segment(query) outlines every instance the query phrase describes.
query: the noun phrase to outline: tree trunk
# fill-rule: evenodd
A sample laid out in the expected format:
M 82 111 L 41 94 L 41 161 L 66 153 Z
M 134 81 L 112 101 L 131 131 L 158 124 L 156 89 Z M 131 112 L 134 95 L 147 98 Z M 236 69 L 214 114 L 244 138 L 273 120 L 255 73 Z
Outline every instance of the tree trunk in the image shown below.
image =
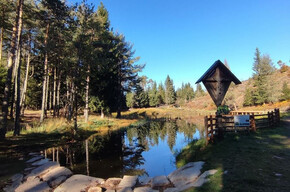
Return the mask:
M 43 89 L 42 102 L 41 113 L 40 122 L 44 122 L 43 121 L 45 117 L 46 111 L 45 112 L 46 108 L 46 101 L 47 95 L 46 97 L 47 90 L 46 92 L 47 87 L 47 83 L 48 69 L 48 55 L 47 50 L 45 50 L 45 56 L 44 67 L 43 84 Z M 44 44 L 46 49 L 47 49 L 47 44 L 49 28 L 49 24 L 47 24 L 45 37 Z
M 116 118 L 121 118 L 121 96 L 122 98 L 121 83 L 119 79 L 118 91 L 117 102 L 117 114 Z
M 3 35 L 4 29 L 5 28 L 1 27 L 1 31 L 0 42 L 0 66 L 2 66 L 2 55 L 3 41 Z
M 8 66 L 7 76 L 5 85 L 3 101 L 2 108 L 2 116 L 3 116 L 1 129 L 0 130 L 0 138 L 5 138 L 6 133 L 7 129 L 7 122 L 8 108 L 9 98 L 10 100 L 11 82 L 12 76 L 13 66 L 15 63 L 15 59 L 16 55 L 15 54 L 17 50 L 16 50 L 19 44 L 20 38 L 18 37 L 17 36 L 19 28 L 19 21 L 22 16 L 22 14 L 23 4 L 24 0 L 18 0 L 16 12 L 16 15 L 15 24 L 13 28 L 12 38 L 11 43 L 11 50 L 9 58 L 7 68 Z
M 77 89 L 75 83 L 73 83 L 72 88 L 73 104 L 73 113 L 74 129 L 74 134 L 76 133 L 77 127 L 77 113 L 78 109 L 77 102 Z
M 52 83 L 48 84 L 48 90 L 47 90 L 49 93 L 49 101 L 48 108 L 51 115 L 52 105 L 52 101 L 53 97 L 52 99 L 53 95 L 53 92 L 51 87 L 52 85 L 50 84 Z
M 89 91 L 90 75 L 90 64 L 88 67 L 86 82 L 86 94 L 85 103 L 85 107 L 84 114 L 85 122 L 88 122 L 89 114 Z
M 11 120 L 15 119 L 14 118 L 14 108 L 15 94 L 15 87 L 16 89 L 15 84 L 15 78 L 12 74 L 12 84 L 11 82 L 12 86 L 12 91 L 11 95 L 12 95 L 10 106 L 10 113 L 9 115 Z
M 48 71 L 47 78 L 46 87 L 47 85 L 46 90 L 45 106 L 45 118 L 47 118 L 47 112 L 49 109 L 49 92 L 50 78 L 49 73 Z M 49 69 L 47 70 L 49 71 Z
M 57 97 L 56 106 L 57 104 L 56 108 L 57 112 L 55 113 L 57 113 L 57 117 L 59 117 L 59 113 L 60 103 L 60 91 L 61 81 L 60 80 L 61 76 L 61 72 L 58 73 L 57 86 Z
M 53 117 L 57 116 L 56 115 L 56 93 L 57 89 L 56 91 L 57 87 L 57 69 L 55 66 L 54 70 L 53 85 L 53 102 L 52 100 L 53 104 L 52 102 L 53 110 Z
M 27 59 L 26 70 L 24 82 L 23 87 L 21 98 L 20 104 L 21 110 L 21 114 L 24 115 L 25 105 L 25 101 L 27 89 L 29 73 L 30 64 L 30 60 L 31 46 L 31 40 L 30 33 L 28 37 L 28 42 L 29 50 L 27 52 Z
M 87 175 L 88 177 L 90 175 L 89 166 L 89 154 L 88 143 L 88 139 L 85 140 L 86 155 L 86 161 Z
M 15 100 L 16 101 L 15 108 L 16 115 L 15 113 L 15 123 L 14 132 L 14 136 L 19 135 L 20 135 L 20 84 L 21 66 L 21 57 L 22 41 L 21 43 L 22 37 L 22 12 L 23 14 L 22 7 L 21 7 L 19 19 L 19 27 L 17 37 L 18 35 L 17 56 L 17 61 L 16 70 L 17 74 L 15 78 Z
M 66 84 L 67 82 L 67 111 L 66 109 L 67 113 L 66 111 L 67 115 L 67 120 L 70 121 L 71 121 L 72 113 L 72 109 L 71 105 L 72 107 L 72 101 L 73 103 L 72 98 L 72 88 L 71 84 L 67 78 Z
M 14 136 L 19 135 L 20 135 L 20 86 L 21 64 L 21 57 L 20 59 L 17 66 L 16 67 L 17 71 L 17 75 L 15 79 L 15 87 L 16 95 L 15 93 L 16 98 L 15 111 L 16 112 L 15 117 L 15 123 L 14 132 Z M 21 55 L 21 47 L 20 45 L 19 55 Z

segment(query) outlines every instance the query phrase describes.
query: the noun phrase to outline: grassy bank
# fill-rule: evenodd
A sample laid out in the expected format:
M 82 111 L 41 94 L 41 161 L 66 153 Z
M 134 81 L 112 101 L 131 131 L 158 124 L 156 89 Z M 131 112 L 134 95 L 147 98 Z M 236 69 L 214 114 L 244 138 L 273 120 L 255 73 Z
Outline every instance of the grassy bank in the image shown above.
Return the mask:
M 290 166 L 289 162 L 290 158 L 290 129 L 289 122 L 282 122 L 279 127 L 258 130 L 256 133 L 244 134 L 227 134 L 223 140 L 205 147 L 205 141 L 202 140 L 192 143 L 181 152 L 177 158 L 177 162 L 178 166 L 182 166 L 188 162 L 201 160 L 206 162 L 203 170 L 213 169 L 217 169 L 218 171 L 215 175 L 210 178 L 210 182 L 199 188 L 188 190 L 193 192 L 200 191 L 269 191 L 289 191 L 290 187 Z

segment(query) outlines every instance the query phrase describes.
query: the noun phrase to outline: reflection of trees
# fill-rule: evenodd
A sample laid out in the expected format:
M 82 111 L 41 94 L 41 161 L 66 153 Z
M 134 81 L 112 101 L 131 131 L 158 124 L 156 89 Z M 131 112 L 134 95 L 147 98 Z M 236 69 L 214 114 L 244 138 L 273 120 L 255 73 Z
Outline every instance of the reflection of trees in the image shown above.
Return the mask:
M 176 123 L 178 127 L 178 131 L 183 133 L 186 139 L 189 141 L 193 139 L 193 135 L 195 134 L 197 127 L 195 124 L 191 124 L 186 121 L 179 120 L 177 121 L 176 122 Z
M 94 176 L 103 178 L 112 177 L 121 177 L 126 174 L 142 175 L 146 174 L 145 170 L 140 168 L 144 163 L 144 159 L 142 156 L 142 152 L 150 149 L 151 147 L 159 144 L 160 138 L 163 142 L 167 137 L 167 144 L 172 151 L 176 143 L 176 138 L 177 132 L 183 133 L 186 139 L 192 140 L 197 127 L 182 120 L 177 120 L 175 121 L 153 121 L 143 126 L 130 128 L 125 131 L 118 131 L 110 132 L 104 136 L 100 135 L 97 135 L 91 138 L 87 141 L 69 144 L 53 149 L 53 148 L 46 150 L 47 157 L 59 160 L 60 164 L 63 165 L 69 166 L 74 173 L 89 174 Z M 128 139 L 129 144 L 125 144 L 125 139 Z
M 176 122 L 169 121 L 164 124 L 164 128 L 166 129 L 168 137 L 167 139 L 167 143 L 170 149 L 171 150 L 172 150 L 175 144 L 177 129 L 177 127 Z
M 137 139 L 139 144 L 144 146 L 146 151 L 147 150 L 152 146 L 158 145 L 159 141 L 159 137 L 163 142 L 167 137 L 167 143 L 171 150 L 174 146 L 176 141 L 176 136 L 177 132 L 180 132 L 184 134 L 185 138 L 189 141 L 193 139 L 193 136 L 196 130 L 196 125 L 188 123 L 188 122 L 181 120 L 177 120 L 175 121 L 153 121 L 146 125 L 141 127 L 135 127 L 128 130 L 127 131 L 127 137 L 129 141 L 130 145 L 131 144 Z
M 143 146 L 138 144 L 139 142 L 134 143 L 130 146 L 125 146 L 124 139 L 125 134 L 122 130 L 118 132 L 111 132 L 104 136 L 98 135 L 89 140 L 79 143 L 74 143 L 64 146 L 58 148 L 62 149 L 59 154 L 60 164 L 68 166 L 74 173 L 89 174 L 94 176 L 101 177 L 105 178 L 114 176 L 115 177 L 121 177 L 126 174 L 144 174 L 145 170 L 137 168 L 144 163 L 144 159 L 141 154 L 144 150 Z M 46 149 L 48 158 L 52 157 L 54 149 Z

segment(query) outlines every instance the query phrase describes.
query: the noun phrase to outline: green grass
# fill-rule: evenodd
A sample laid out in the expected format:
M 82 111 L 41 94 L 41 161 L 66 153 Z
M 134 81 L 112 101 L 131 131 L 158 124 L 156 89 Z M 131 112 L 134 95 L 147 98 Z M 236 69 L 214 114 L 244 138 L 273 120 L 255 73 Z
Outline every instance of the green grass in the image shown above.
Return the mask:
M 206 162 L 203 171 L 211 169 L 217 169 L 218 171 L 215 175 L 210 177 L 210 181 L 201 187 L 189 190 L 193 192 L 202 191 L 258 191 L 290 191 L 290 125 L 285 123 L 276 128 L 271 128 L 258 130 L 256 133 L 244 134 L 227 134 L 223 140 L 219 141 L 214 144 L 209 144 L 206 148 L 203 140 L 192 143 L 188 146 L 178 155 L 177 160 L 178 166 L 182 166 L 188 162 L 201 160 Z M 278 176 L 274 174 L 282 174 L 282 176 Z

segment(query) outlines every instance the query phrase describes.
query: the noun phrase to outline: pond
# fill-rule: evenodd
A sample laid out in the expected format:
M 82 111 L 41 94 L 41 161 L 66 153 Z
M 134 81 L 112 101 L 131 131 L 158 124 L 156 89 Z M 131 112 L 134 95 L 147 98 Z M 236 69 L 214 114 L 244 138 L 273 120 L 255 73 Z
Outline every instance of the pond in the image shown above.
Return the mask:
M 85 141 L 68 145 L 47 149 L 45 153 L 47 157 L 59 162 L 63 166 L 70 168 L 76 175 L 78 173 L 101 178 L 118 177 L 122 177 L 125 175 L 138 175 L 142 177 L 152 177 L 160 175 L 167 175 L 176 169 L 175 158 L 179 151 L 192 141 L 200 138 L 201 134 L 196 125 L 188 123 L 182 120 L 175 120 L 173 121 L 152 121 L 142 126 L 130 128 L 126 130 L 122 130 L 111 132 L 103 136 L 97 135 Z

